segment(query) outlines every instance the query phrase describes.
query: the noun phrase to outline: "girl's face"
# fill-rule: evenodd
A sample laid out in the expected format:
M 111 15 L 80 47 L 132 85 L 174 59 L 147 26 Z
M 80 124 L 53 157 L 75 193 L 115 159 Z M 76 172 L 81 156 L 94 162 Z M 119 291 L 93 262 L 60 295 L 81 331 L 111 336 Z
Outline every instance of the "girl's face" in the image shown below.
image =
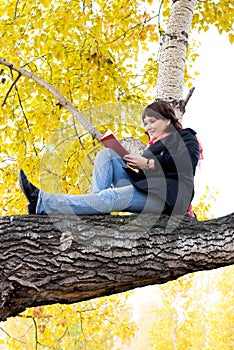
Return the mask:
M 166 127 L 170 124 L 170 120 L 168 119 L 158 119 L 152 116 L 146 116 L 144 119 L 144 127 L 149 136 L 150 140 L 154 140 L 159 138 L 164 134 Z

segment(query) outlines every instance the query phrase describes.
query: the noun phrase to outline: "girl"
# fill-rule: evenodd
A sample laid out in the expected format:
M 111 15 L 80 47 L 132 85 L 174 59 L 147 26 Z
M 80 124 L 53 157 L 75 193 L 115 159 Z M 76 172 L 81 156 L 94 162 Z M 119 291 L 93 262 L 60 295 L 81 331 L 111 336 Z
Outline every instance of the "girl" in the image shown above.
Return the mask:
M 196 132 L 189 128 L 183 129 L 171 105 L 164 101 L 158 101 L 146 106 L 142 117 L 146 133 L 149 137 L 149 146 L 141 156 L 127 155 L 122 158 L 111 149 L 105 149 L 98 153 L 95 160 L 92 182 L 92 189 L 90 194 L 79 195 L 51 194 L 42 191 L 29 182 L 22 169 L 19 173 L 19 180 L 20 186 L 29 203 L 28 208 L 29 214 L 44 214 L 85 215 L 104 214 L 112 212 L 122 212 L 166 214 L 170 215 L 174 214 L 181 215 L 185 214 L 192 200 L 194 193 L 194 178 L 196 166 L 199 158 L 199 145 L 196 138 Z

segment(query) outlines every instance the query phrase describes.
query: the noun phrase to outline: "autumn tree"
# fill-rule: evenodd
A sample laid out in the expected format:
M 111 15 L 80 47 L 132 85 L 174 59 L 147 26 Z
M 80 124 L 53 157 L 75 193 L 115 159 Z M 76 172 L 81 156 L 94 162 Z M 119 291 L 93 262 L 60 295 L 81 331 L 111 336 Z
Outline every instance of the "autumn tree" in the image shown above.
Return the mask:
M 17 186 L 17 171 L 20 166 L 35 180 L 40 178 L 38 172 L 42 171 L 42 185 L 48 186 L 52 169 L 41 166 L 51 148 L 55 151 L 50 156 L 49 163 L 54 164 L 58 158 L 59 176 L 57 190 L 61 189 L 66 193 L 77 193 L 77 178 L 84 159 L 91 163 L 93 154 L 99 146 L 71 116 L 66 107 L 42 86 L 29 79 L 16 67 L 22 67 L 55 87 L 73 105 L 82 110 L 91 123 L 101 132 L 104 124 L 110 124 L 118 129 L 122 137 L 131 135 L 137 116 L 130 104 L 144 104 L 156 86 L 157 97 L 166 99 L 174 105 L 180 118 L 183 114 L 187 100 L 183 98 L 183 86 L 192 82 L 185 58 L 190 62 L 195 58 L 192 45 L 187 52 L 189 29 L 207 30 L 212 23 L 221 31 L 227 32 L 231 42 L 234 38 L 231 33 L 233 6 L 228 2 L 199 2 L 186 0 L 165 1 L 155 10 L 157 2 L 122 1 L 68 2 L 66 7 L 63 2 L 31 1 L 24 3 L 10 1 L 6 4 L 1 4 L 3 10 L 1 31 L 4 44 L 1 53 L 2 106 L 0 119 L 1 135 L 1 182 L 5 185 L 0 188 L 2 201 L 1 236 L 1 275 L 2 281 L 0 289 L 2 310 L 0 315 L 2 319 L 20 312 L 26 307 L 54 303 L 69 303 L 128 290 L 137 286 L 165 282 L 192 271 L 233 264 L 232 240 L 233 216 L 206 223 L 193 222 L 185 218 L 163 218 L 152 223 L 152 219 L 142 218 L 105 217 L 62 220 L 58 218 L 18 216 L 9 216 L 23 213 L 22 207 L 26 204 Z M 141 69 L 137 64 L 149 48 L 149 42 L 154 42 L 157 47 Z M 56 152 L 61 142 L 66 153 L 61 159 Z M 107 103 L 109 107 L 95 110 L 94 105 Z M 145 141 L 140 127 L 134 133 Z M 173 256 L 188 257 L 180 263 Z M 219 260 L 215 243 L 219 242 Z M 126 230 L 133 233 L 126 239 Z M 67 148 L 66 140 L 72 141 Z M 91 176 L 88 170 L 85 179 Z M 226 10 L 225 21 L 222 14 Z M 155 59 L 159 52 L 159 62 Z M 63 141 L 58 138 L 63 134 Z M 206 235 L 209 231 L 209 242 Z
M 131 309 L 127 302 L 130 292 L 122 294 L 114 295 L 107 298 L 98 298 L 95 300 L 68 305 L 62 305 L 58 304 L 50 306 L 40 306 L 35 308 L 31 308 L 17 317 L 9 318 L 0 329 L 0 340 L 9 349 L 40 349 L 44 348 L 55 349 L 91 349 L 121 349 L 124 344 L 128 346 L 129 342 L 134 335 L 136 330 L 136 323 L 130 319 Z

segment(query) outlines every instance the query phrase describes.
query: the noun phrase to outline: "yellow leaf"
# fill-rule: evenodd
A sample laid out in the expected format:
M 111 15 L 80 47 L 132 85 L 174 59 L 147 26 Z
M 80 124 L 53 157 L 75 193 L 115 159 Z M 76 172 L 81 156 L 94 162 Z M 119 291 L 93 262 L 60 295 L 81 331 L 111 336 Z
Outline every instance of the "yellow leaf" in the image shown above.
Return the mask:
M 229 40 L 232 45 L 234 42 L 234 34 L 230 33 L 229 34 Z

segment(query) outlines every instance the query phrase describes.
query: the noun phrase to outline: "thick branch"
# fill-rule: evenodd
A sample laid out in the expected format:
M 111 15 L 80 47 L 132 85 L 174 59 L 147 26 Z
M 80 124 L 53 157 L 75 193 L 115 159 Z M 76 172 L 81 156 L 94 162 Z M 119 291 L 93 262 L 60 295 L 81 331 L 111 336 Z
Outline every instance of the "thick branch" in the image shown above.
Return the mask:
M 19 216 L 5 217 L 0 218 L 0 320 L 4 320 L 8 317 L 16 315 L 27 308 L 40 305 L 57 303 L 72 303 L 93 298 L 125 291 L 138 287 L 154 284 L 161 284 L 191 272 L 216 268 L 234 263 L 234 214 L 208 222 L 198 222 L 186 217 L 160 218 L 151 215 L 129 216 L 100 216 L 78 217 Z

